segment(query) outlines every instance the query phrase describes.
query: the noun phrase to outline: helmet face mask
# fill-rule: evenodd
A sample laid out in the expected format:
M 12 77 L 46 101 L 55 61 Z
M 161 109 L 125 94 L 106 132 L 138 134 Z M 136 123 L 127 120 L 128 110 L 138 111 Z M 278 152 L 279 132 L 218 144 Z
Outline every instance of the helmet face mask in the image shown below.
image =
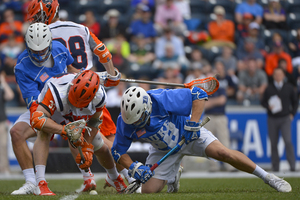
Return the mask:
M 123 121 L 127 124 L 133 125 L 134 127 L 141 128 L 145 126 L 149 120 L 150 119 L 150 115 L 152 111 L 152 102 L 150 97 L 145 90 L 139 87 L 134 86 L 127 89 L 123 95 L 121 101 L 121 113 Z
M 43 66 L 44 63 L 51 57 L 52 47 L 52 36 L 51 32 L 49 28 L 46 24 L 40 23 L 34 23 L 36 24 L 32 24 L 29 26 L 25 35 L 26 48 L 29 55 L 29 57 L 34 64 L 39 67 Z

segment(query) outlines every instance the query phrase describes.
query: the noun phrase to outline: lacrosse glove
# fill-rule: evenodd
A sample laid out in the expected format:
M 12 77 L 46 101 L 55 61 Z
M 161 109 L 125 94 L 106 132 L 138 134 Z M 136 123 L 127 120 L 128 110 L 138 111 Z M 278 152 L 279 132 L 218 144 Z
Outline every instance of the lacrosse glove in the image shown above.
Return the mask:
M 84 170 L 89 168 L 91 166 L 93 159 L 94 150 L 94 146 L 93 145 L 86 142 L 83 143 L 85 144 L 80 147 L 82 147 L 82 151 L 84 158 L 84 160 L 82 160 L 80 153 L 76 156 L 76 163 L 79 164 L 80 164 L 79 167 Z
M 109 74 L 105 71 L 106 72 L 98 72 L 97 74 L 99 75 L 100 79 L 100 83 L 106 87 L 110 87 L 117 86 L 119 83 L 121 78 L 121 74 L 115 67 L 115 74 L 117 74 L 113 76 Z
M 191 142 L 192 141 L 197 140 L 200 136 L 200 123 L 189 121 L 188 120 L 185 122 L 183 136 L 185 139 L 185 143 L 187 144 Z
M 154 176 L 154 172 L 151 171 L 149 167 L 145 166 L 141 163 L 136 161 L 137 162 L 132 163 L 129 168 L 128 173 L 128 175 L 134 178 L 144 184 L 145 183 L 153 176 Z

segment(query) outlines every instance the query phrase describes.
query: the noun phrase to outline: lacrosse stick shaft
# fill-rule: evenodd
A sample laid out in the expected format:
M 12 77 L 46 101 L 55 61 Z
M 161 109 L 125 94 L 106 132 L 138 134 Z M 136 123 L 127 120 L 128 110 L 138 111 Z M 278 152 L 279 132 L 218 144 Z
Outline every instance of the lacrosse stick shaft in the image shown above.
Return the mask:
M 156 85 L 164 85 L 168 86 L 181 87 L 185 87 L 185 85 L 184 84 L 168 83 L 163 82 L 151 81 L 142 80 L 128 79 L 120 79 L 121 82 L 137 83 L 142 83 Z
M 81 147 L 81 146 L 78 146 L 78 150 L 81 157 L 81 159 L 84 164 L 85 160 Z M 90 169 L 85 169 L 85 172 L 88 172 L 89 170 Z
M 185 138 L 184 138 L 174 147 L 162 158 L 150 168 L 151 170 L 152 171 L 156 169 L 160 164 L 174 152 L 184 144 Z M 200 127 L 204 126 L 206 123 L 210 121 L 210 119 L 211 118 L 207 117 L 200 123 Z

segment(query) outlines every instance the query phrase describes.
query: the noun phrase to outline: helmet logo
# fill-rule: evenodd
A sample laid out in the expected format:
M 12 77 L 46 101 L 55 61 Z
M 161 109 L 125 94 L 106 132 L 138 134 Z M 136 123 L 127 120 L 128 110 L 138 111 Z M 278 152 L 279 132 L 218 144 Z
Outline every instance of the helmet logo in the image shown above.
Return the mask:
M 147 96 L 143 96 L 143 104 L 147 104 L 148 103 L 148 99 Z

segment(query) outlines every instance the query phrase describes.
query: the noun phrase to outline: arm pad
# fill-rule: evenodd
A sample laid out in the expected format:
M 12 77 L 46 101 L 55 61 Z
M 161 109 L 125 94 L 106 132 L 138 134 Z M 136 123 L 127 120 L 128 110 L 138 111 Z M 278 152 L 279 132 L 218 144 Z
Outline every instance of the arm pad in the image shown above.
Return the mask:
M 208 96 L 206 92 L 200 88 L 196 87 L 193 87 L 191 90 L 192 97 L 192 101 L 197 100 L 208 100 Z
M 105 63 L 109 62 L 112 58 L 112 56 L 108 49 L 106 48 L 105 44 L 101 42 L 101 43 L 96 46 L 93 51 L 94 53 L 98 58 L 101 63 Z
M 48 117 L 42 112 L 40 111 L 36 111 L 32 114 L 32 118 L 31 125 L 33 129 L 36 129 L 41 131 L 44 126 L 46 122 Z

